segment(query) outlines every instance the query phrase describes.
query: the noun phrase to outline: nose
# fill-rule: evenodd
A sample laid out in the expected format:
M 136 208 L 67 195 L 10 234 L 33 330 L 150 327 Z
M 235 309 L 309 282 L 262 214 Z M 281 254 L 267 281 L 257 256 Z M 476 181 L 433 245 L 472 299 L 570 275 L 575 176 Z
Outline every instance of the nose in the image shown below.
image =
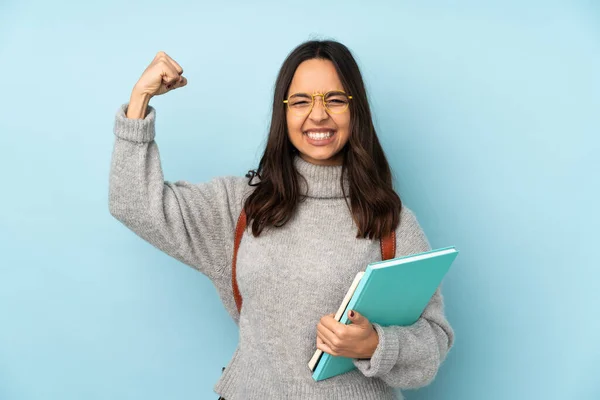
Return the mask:
M 328 114 L 326 109 L 324 105 L 324 101 L 323 96 L 315 96 L 314 103 L 311 111 L 309 115 L 310 119 L 316 122 L 322 121 L 328 118 Z

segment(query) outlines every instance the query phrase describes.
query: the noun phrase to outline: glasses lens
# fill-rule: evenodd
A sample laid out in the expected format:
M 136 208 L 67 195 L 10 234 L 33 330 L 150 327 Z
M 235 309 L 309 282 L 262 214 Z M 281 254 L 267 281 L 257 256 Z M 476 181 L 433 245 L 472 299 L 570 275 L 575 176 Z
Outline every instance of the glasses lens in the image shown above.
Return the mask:
M 344 112 L 348 108 L 349 102 L 349 97 L 345 93 L 341 92 L 330 92 L 325 96 L 325 101 L 327 109 L 334 113 L 339 113 Z
M 297 115 L 304 115 L 308 114 L 311 108 L 312 102 L 312 97 L 306 94 L 295 94 L 288 99 L 288 106 L 291 112 Z

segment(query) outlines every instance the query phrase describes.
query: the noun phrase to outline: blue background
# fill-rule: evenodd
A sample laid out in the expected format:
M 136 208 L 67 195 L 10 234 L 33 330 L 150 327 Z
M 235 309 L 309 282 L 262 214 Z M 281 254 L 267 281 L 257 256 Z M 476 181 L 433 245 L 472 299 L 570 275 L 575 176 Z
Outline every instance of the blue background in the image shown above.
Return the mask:
M 433 384 L 424 389 L 404 392 L 408 399 L 600 399 L 600 347 L 598 229 L 600 101 L 600 7 L 596 1 L 382 2 L 328 1 L 271 2 L 107 1 L 88 3 L 79 2 L 4 1 L 0 7 L 0 164 L 3 180 L 0 199 L 0 400 L 143 399 L 216 399 L 212 388 L 237 345 L 237 331 L 207 278 L 150 246 L 121 225 L 108 213 L 108 179 L 115 113 L 120 104 L 127 102 L 133 85 L 160 49 L 182 64 L 189 86 L 150 101 L 157 109 L 157 133 L 166 179 L 200 182 L 219 175 L 241 175 L 256 165 L 266 139 L 273 85 L 281 63 L 292 48 L 308 38 L 334 38 L 352 49 L 364 74 L 378 132 L 394 169 L 398 192 L 417 215 L 434 248 L 455 244 L 461 253 L 444 283 L 446 313 L 456 332 L 456 343 Z

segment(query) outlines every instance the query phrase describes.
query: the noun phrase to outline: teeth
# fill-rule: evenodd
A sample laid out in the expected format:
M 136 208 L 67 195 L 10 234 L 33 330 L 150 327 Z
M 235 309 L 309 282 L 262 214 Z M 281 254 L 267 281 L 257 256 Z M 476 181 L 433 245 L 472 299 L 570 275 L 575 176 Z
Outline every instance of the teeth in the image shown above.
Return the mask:
M 307 135 L 310 138 L 314 140 L 324 140 L 330 138 L 333 134 L 333 132 L 331 131 L 327 131 L 323 132 L 308 132 Z

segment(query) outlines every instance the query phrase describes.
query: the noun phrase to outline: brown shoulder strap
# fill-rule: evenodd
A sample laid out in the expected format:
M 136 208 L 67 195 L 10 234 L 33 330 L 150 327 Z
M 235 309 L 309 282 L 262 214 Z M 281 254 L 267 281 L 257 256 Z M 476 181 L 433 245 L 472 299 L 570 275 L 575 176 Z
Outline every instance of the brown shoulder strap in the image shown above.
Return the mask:
M 233 294 L 237 309 L 239 314 L 241 311 L 242 303 L 243 301 L 237 284 L 236 273 L 236 267 L 237 255 L 240 243 L 247 224 L 245 210 L 242 209 L 237 222 L 234 241 L 234 247 L 232 265 L 232 282 Z M 396 247 L 396 238 L 395 233 L 393 230 L 391 234 L 381 239 L 380 242 L 381 254 L 382 260 L 387 260 L 395 257 Z
M 237 309 L 239 314 L 241 310 L 242 304 L 242 298 L 237 284 L 236 273 L 236 267 L 237 255 L 240 243 L 244 232 L 246 228 L 246 214 L 243 208 L 239 216 L 236 227 L 234 242 L 234 247 L 232 265 L 232 282 L 233 294 Z
M 395 257 L 396 249 L 396 240 L 395 231 L 392 231 L 391 234 L 385 237 L 381 238 L 380 243 L 381 252 L 381 256 L 382 260 L 387 260 L 391 259 Z

